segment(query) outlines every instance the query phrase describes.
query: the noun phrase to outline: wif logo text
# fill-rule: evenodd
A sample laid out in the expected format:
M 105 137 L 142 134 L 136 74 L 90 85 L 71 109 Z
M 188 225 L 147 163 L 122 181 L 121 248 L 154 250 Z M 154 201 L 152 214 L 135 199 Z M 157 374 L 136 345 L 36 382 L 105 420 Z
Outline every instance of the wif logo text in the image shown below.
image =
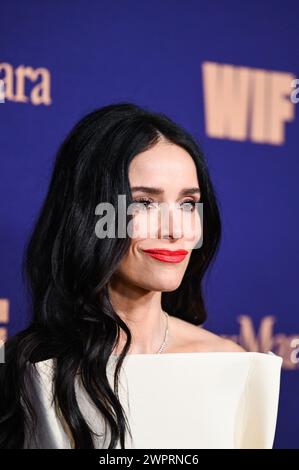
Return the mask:
M 265 143 L 275 145 L 282 145 L 285 140 L 285 124 L 294 120 L 294 100 L 291 99 L 291 95 L 294 90 L 292 86 L 295 76 L 289 73 L 250 68 L 210 62 L 206 62 L 202 64 L 205 122 L 207 135 L 216 138 L 223 138 L 241 141 L 248 140 L 258 143 Z

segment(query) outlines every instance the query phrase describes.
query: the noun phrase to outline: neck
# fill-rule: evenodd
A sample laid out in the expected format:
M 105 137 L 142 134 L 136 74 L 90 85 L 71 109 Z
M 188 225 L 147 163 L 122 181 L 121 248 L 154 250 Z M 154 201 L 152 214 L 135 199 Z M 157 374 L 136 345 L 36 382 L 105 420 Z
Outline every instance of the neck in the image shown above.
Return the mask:
M 149 354 L 156 353 L 161 346 L 165 338 L 166 322 L 167 321 L 165 313 L 162 309 L 161 304 L 161 292 L 153 292 L 145 291 L 135 286 L 131 287 L 115 278 L 109 285 L 108 289 L 111 303 L 114 309 L 118 315 L 126 324 L 131 332 L 132 340 L 128 354 Z M 120 338 L 112 354 L 120 354 L 126 342 L 126 334 L 120 329 Z

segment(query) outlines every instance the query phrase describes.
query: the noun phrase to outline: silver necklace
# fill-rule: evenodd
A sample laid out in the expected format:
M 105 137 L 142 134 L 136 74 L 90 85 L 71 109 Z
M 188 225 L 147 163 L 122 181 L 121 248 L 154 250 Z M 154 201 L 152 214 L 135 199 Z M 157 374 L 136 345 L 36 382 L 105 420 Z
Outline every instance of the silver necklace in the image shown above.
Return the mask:
M 164 350 L 166 343 L 168 335 L 168 316 L 167 312 L 162 312 L 165 314 L 166 318 L 166 326 L 164 338 L 163 342 L 156 354 L 159 354 Z
M 159 349 L 156 353 L 157 354 L 161 354 L 164 349 L 165 348 L 168 336 L 168 330 L 169 332 L 168 323 L 168 313 L 163 311 L 166 317 L 166 327 L 165 331 L 164 338 L 163 342 Z M 114 356 L 118 357 L 119 355 L 114 354 L 113 356 Z

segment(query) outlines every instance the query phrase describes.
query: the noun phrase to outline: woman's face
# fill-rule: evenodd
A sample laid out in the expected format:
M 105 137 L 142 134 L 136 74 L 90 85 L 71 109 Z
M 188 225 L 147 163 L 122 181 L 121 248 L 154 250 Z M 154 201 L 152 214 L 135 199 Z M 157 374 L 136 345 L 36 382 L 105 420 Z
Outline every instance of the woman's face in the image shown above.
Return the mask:
M 129 179 L 134 203 L 131 208 L 133 217 L 131 223 L 131 246 L 119 266 L 116 275 L 128 283 L 152 291 L 172 291 L 179 287 L 188 264 L 192 250 L 201 237 L 202 230 L 199 212 L 193 204 L 200 201 L 200 191 L 195 164 L 187 151 L 180 147 L 163 140 L 150 149 L 137 155 L 132 161 L 129 168 Z M 169 250 L 171 253 L 160 252 L 150 253 L 143 250 Z M 185 250 L 187 254 L 173 256 L 173 252 L 179 250 Z

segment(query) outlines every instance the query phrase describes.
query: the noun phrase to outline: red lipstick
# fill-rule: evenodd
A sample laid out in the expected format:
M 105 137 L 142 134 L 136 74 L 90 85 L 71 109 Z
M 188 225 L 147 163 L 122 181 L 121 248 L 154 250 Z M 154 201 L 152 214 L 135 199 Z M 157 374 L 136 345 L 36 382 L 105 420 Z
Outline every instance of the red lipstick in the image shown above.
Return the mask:
M 158 260 L 163 262 L 174 263 L 178 263 L 182 261 L 186 256 L 189 252 L 185 250 L 178 250 L 172 251 L 174 250 L 160 249 L 149 249 L 147 250 L 143 250 L 145 253 L 154 258 Z

